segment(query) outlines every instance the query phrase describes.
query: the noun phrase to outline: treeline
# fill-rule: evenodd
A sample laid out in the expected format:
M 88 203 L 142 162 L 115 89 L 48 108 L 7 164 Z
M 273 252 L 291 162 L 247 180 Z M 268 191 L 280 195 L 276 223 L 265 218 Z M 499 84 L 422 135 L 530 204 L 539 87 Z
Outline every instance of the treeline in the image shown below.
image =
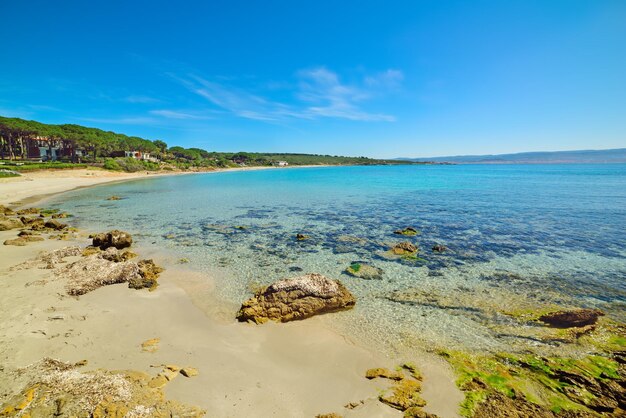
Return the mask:
M 54 125 L 14 118 L 0 117 L 0 150 L 3 156 L 18 153 L 15 157 L 26 158 L 26 148 L 25 141 L 34 139 L 38 137 L 45 137 L 52 141 L 71 141 L 75 148 L 84 149 L 94 161 L 100 156 L 107 156 L 116 151 L 128 151 L 135 150 L 146 152 L 156 153 L 164 150 L 168 146 L 162 141 L 152 141 L 137 137 L 129 136 L 109 131 L 72 124 Z
M 347 157 L 324 155 L 281 153 L 257 153 L 239 152 L 235 153 L 211 152 L 198 148 L 185 148 L 178 146 L 169 147 L 163 140 L 151 140 L 73 124 L 65 124 L 57 125 L 0 116 L 0 159 L 27 159 L 27 141 L 36 141 L 40 138 L 45 138 L 49 146 L 66 146 L 71 146 L 73 150 L 81 150 L 82 162 L 89 162 L 103 166 L 109 169 L 144 169 L 177 168 L 184 169 L 241 166 L 260 166 L 276 164 L 281 160 L 290 165 L 351 164 L 394 164 L 403 163 L 393 160 L 379 160 L 362 157 Z M 159 158 L 160 164 L 150 163 L 142 166 L 130 161 L 124 161 L 118 157 L 123 151 L 139 151 Z

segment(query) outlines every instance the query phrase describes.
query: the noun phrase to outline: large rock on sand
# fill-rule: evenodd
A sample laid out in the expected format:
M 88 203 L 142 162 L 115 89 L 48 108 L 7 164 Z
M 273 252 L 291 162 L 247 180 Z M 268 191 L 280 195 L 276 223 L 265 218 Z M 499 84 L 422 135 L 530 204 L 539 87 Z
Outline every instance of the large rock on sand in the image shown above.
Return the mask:
M 241 308 L 237 314 L 237 319 L 242 322 L 251 321 L 258 324 L 273 320 L 279 322 L 285 322 L 305 319 L 315 315 L 350 309 L 355 305 L 356 301 L 354 297 L 340 282 L 332 280 L 320 274 L 308 274 L 303 276 L 281 280 L 258 292 L 255 296 L 243 303 Z
M 103 250 L 112 247 L 119 249 L 130 247 L 133 241 L 132 237 L 129 233 L 122 231 L 117 230 L 113 230 L 106 233 L 100 233 L 93 236 L 93 246 L 98 247 Z
M 20 219 L 12 218 L 8 218 L 2 217 L 0 220 L 0 231 L 4 231 L 23 227 L 24 225 Z

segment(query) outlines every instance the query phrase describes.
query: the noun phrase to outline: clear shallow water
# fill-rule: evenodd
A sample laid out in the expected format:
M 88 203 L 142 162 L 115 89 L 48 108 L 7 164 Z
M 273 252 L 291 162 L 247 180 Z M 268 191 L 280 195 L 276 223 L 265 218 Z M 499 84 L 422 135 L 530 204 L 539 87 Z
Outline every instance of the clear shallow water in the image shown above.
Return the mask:
M 418 343 L 433 346 L 461 345 L 473 349 L 497 349 L 516 344 L 539 343 L 509 332 L 510 320 L 499 311 L 551 304 L 600 307 L 622 321 L 626 317 L 626 165 L 469 165 L 465 166 L 393 166 L 284 169 L 163 177 L 79 190 L 55 198 L 51 204 L 75 215 L 77 226 L 90 230 L 123 229 L 133 233 L 141 245 L 157 245 L 191 261 L 189 265 L 217 277 L 219 297 L 236 305 L 249 296 L 252 287 L 311 271 L 341 279 L 359 299 L 356 310 L 324 317 L 329 324 L 353 336 L 387 347 Z M 383 279 L 367 281 L 342 274 L 346 267 L 358 260 L 384 269 Z M 388 248 L 401 240 L 420 244 L 420 261 L 389 257 Z M 410 225 L 422 232 L 416 237 L 398 237 L 392 231 Z M 433 244 L 445 244 L 450 250 L 442 254 L 432 254 Z M 297 242 L 295 233 L 311 235 L 309 240 Z M 123 196 L 123 201 L 105 201 L 109 195 Z

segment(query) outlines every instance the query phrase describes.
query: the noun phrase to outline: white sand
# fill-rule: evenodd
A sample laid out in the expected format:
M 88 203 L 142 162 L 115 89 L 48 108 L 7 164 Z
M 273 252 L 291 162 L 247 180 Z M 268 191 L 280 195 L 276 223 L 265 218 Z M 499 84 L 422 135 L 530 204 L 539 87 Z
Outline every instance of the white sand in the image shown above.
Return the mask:
M 168 397 L 206 409 L 210 417 L 313 417 L 319 413 L 335 412 L 347 417 L 397 417 L 403 414 L 379 402 L 377 398 L 380 389 L 389 386 L 385 381 L 364 379 L 365 370 L 374 367 L 393 367 L 403 361 L 414 361 L 421 365 L 425 376 L 423 396 L 429 403 L 425 409 L 442 417 L 456 417 L 462 395 L 454 385 L 452 373 L 444 362 L 416 352 L 417 359 L 393 359 L 357 346 L 342 336 L 327 329 L 315 318 L 296 323 L 255 325 L 220 320 L 211 312 L 222 308 L 212 300 L 212 282 L 208 277 L 178 268 L 165 259 L 156 260 L 168 268 L 159 279 L 160 285 L 155 292 L 130 290 L 123 284 L 105 287 L 78 298 L 64 295 L 62 280 L 55 280 L 49 270 L 26 270 L 10 271 L 10 267 L 32 257 L 37 251 L 65 246 L 67 242 L 47 241 L 23 247 L 0 246 L 0 405 L 11 392 L 18 390 L 3 374 L 48 356 L 67 361 L 89 360 L 87 368 L 130 369 L 156 374 L 159 370 L 150 365 L 171 364 L 196 367 L 200 374 L 192 378 L 178 377 L 167 385 L 165 390 Z M 58 173 L 42 176 L 28 175 L 34 179 L 0 183 L 0 202 L 28 200 L 34 196 L 138 176 L 78 175 L 73 171 L 71 176 Z M 159 349 L 154 353 L 141 352 L 141 341 L 160 337 Z M 347 403 L 365 401 L 363 405 L 351 410 L 343 408 Z M 0 232 L 0 241 L 14 237 L 15 231 Z M 85 237 L 78 243 L 88 245 Z

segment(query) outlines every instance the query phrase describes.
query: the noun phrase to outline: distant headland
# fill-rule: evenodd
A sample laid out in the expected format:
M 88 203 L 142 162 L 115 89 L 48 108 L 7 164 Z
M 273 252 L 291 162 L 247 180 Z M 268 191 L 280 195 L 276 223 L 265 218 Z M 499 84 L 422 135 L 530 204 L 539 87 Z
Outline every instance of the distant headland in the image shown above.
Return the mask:
M 617 149 L 593 150 L 556 151 L 552 152 L 527 152 L 507 154 L 483 155 L 467 155 L 438 157 L 418 158 L 398 158 L 397 160 L 411 161 L 414 162 L 420 161 L 477 164 L 557 164 L 570 163 L 574 164 L 589 163 L 626 163 L 626 148 L 621 148 Z

